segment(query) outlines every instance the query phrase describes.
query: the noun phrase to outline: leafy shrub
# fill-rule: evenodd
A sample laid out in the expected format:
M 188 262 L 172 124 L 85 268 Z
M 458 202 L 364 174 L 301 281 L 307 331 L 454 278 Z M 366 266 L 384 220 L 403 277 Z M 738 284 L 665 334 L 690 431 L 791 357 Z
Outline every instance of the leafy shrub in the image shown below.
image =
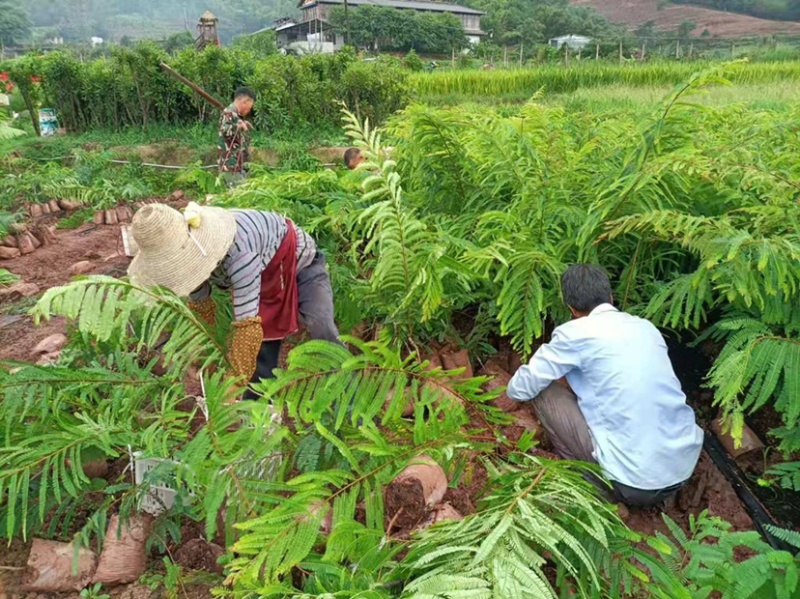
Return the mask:
M 403 63 L 405 67 L 414 72 L 418 72 L 423 70 L 424 65 L 421 59 L 414 49 L 411 49 L 406 55 L 403 60 Z
M 333 55 L 310 55 L 299 58 L 287 57 L 241 45 L 228 49 L 211 46 L 200 53 L 189 47 L 171 58 L 153 42 L 140 42 L 130 47 L 115 47 L 110 56 L 84 62 L 67 52 L 55 52 L 42 56 L 26 56 L 2 65 L 18 85 L 26 104 L 33 108 L 44 102 L 57 109 L 62 125 L 73 131 L 111 127 L 118 130 L 130 126 L 146 127 L 158 123 L 185 123 L 200 120 L 216 120 L 217 112 L 190 90 L 164 73 L 159 67 L 160 62 L 167 61 L 179 72 L 225 103 L 230 100 L 236 87 L 248 83 L 259 95 L 255 117 L 260 126 L 271 132 L 303 125 L 313 128 L 338 122 L 338 101 L 359 102 L 359 112 L 384 119 L 407 102 L 406 75 L 399 69 L 355 66 L 356 54 L 347 48 Z M 355 71 L 344 81 L 343 77 L 351 65 Z
M 652 596 L 661 599 L 692 599 L 709 596 L 711 590 L 718 591 L 720 599 L 793 598 L 800 587 L 800 559 L 787 551 L 777 551 L 763 541 L 757 531 L 732 532 L 730 524 L 718 518 L 709 517 L 705 510 L 697 518 L 690 516 L 688 535 L 667 516 L 662 515 L 670 533 L 669 537 L 659 531 L 647 543 L 657 552 L 663 565 L 646 556 L 643 561 L 650 569 L 656 582 L 671 581 L 675 572 L 683 582 L 683 588 L 664 588 L 658 584 L 653 587 Z M 736 550 L 748 550 L 752 556 L 742 560 L 737 558 Z

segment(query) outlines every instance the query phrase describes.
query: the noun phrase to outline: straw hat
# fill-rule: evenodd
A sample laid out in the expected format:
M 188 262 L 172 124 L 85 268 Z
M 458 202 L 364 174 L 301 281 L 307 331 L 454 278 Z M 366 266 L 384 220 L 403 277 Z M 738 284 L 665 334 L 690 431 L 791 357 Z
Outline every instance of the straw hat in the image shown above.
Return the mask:
M 147 287 L 158 286 L 166 287 L 181 297 L 188 295 L 209 278 L 212 272 L 225 256 L 233 242 L 236 231 L 236 223 L 232 214 L 220 208 L 204 207 L 191 202 L 183 214 L 164 204 L 153 204 L 145 206 L 137 212 L 132 222 L 131 231 L 139 251 L 127 271 L 133 283 Z

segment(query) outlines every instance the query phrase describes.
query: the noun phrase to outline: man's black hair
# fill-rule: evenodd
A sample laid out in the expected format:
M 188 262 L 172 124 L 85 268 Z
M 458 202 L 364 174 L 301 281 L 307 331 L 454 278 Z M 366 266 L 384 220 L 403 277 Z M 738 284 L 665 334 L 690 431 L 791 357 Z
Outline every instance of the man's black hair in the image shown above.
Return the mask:
M 612 291 L 609 279 L 604 269 L 598 266 L 589 264 L 575 264 L 568 267 L 561 277 L 562 294 L 565 303 L 576 311 L 583 313 L 588 313 L 598 306 L 604 303 L 612 303 Z
M 255 101 L 256 97 L 255 92 L 251 88 L 247 87 L 240 87 L 235 90 L 234 96 L 234 100 L 238 99 L 242 97 L 247 97 Z
M 345 151 L 343 160 L 344 160 L 345 165 L 349 167 L 350 165 L 361 153 L 359 149 L 355 147 L 350 147 Z

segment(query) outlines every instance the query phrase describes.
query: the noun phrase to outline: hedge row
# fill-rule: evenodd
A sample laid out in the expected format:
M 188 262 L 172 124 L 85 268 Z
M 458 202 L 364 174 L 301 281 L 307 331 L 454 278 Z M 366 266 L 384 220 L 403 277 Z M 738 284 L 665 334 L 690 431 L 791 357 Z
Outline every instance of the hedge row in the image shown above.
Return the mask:
M 272 131 L 302 125 L 316 127 L 339 123 L 340 102 L 374 122 L 379 122 L 406 104 L 408 99 L 407 73 L 396 60 L 384 58 L 371 63 L 360 62 L 354 52 L 345 50 L 332 55 L 319 54 L 300 57 L 274 55 L 263 57 L 247 50 L 210 47 L 203 52 L 187 49 L 170 56 L 152 42 L 142 42 L 131 48 L 114 48 L 110 56 L 84 62 L 69 52 L 57 52 L 39 56 L 30 55 L 1 64 L 0 68 L 19 89 L 30 108 L 37 105 L 56 108 L 61 124 L 71 132 L 96 128 L 122 129 L 132 126 L 144 127 L 158 123 L 177 124 L 215 118 L 215 109 L 160 69 L 162 60 L 224 102 L 229 101 L 236 87 L 247 84 L 258 94 L 254 117 L 259 127 Z

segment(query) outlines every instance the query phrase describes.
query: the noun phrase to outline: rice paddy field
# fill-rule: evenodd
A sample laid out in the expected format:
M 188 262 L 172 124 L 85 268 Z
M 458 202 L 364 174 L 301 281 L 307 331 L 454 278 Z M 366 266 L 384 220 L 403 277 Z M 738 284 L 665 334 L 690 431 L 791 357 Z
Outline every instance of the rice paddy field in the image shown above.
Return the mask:
M 464 102 L 507 103 L 512 104 L 526 101 L 537 93 L 550 101 L 570 102 L 574 97 L 605 99 L 612 103 L 618 98 L 627 99 L 629 105 L 636 106 L 655 102 L 673 87 L 685 81 L 698 71 L 715 68 L 719 63 L 665 61 L 645 64 L 620 64 L 587 62 L 575 64 L 567 68 L 562 65 L 545 65 L 522 69 L 454 71 L 415 74 L 410 80 L 417 100 L 434 105 L 456 105 Z M 800 62 L 749 63 L 743 62 L 727 63 L 725 82 L 707 92 L 710 103 L 774 101 L 780 103 L 793 101 L 800 84 Z

